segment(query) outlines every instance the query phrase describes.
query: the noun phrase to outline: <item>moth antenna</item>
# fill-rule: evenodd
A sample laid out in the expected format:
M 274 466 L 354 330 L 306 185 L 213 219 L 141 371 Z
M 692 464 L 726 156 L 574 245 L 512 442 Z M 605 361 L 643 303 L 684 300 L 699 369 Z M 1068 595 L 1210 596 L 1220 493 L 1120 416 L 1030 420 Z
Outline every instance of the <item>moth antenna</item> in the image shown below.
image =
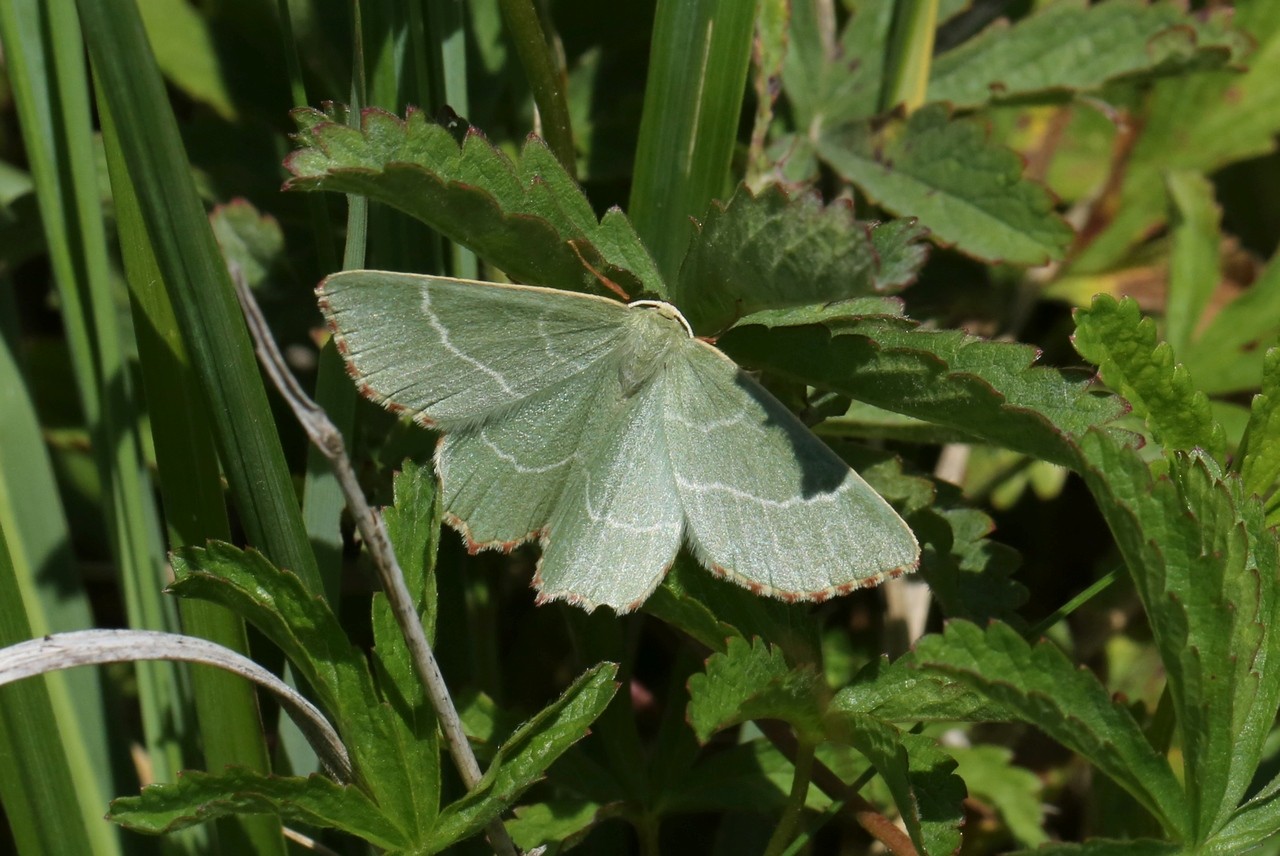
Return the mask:
M 677 307 L 665 301 L 646 299 L 634 300 L 628 304 L 628 308 L 637 307 L 650 307 L 655 308 L 672 315 L 678 320 L 685 330 L 690 338 L 695 338 L 695 335 L 690 324 Z

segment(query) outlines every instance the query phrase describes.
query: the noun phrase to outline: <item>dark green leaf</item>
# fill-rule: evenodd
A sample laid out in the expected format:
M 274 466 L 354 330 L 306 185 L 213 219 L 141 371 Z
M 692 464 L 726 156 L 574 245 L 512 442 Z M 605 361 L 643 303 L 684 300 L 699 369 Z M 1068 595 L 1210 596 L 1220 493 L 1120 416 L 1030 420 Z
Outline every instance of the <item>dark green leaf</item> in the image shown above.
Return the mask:
M 1172 348 L 1166 343 L 1158 343 L 1154 321 L 1142 317 L 1136 302 L 1129 298 L 1119 302 L 1107 294 L 1099 294 L 1089 308 L 1076 310 L 1075 346 L 1082 356 L 1099 366 L 1102 378 L 1133 405 L 1135 413 L 1145 418 L 1155 438 L 1167 448 L 1185 450 L 1202 447 L 1219 456 L 1225 449 L 1224 431 L 1214 420 L 1206 396 L 1196 389 L 1186 368 L 1175 364 Z
M 932 739 L 918 735 L 905 735 L 892 725 L 871 716 L 835 711 L 826 719 L 830 738 L 850 744 L 869 759 L 888 787 L 908 832 L 919 851 L 925 854 L 950 854 L 957 851 L 961 842 L 959 829 L 964 817 L 961 804 L 966 795 L 964 783 L 952 773 L 957 763 L 936 746 Z
M 926 636 L 917 643 L 914 664 L 924 672 L 942 675 L 968 686 L 1027 722 L 1035 725 L 1062 744 L 1083 756 L 1137 798 L 1174 836 L 1187 834 L 1190 820 L 1183 792 L 1166 759 L 1154 751 L 1128 710 L 1114 701 L 1092 673 L 1078 670 L 1056 647 L 1046 641 L 1033 647 L 1007 626 L 995 621 L 986 631 L 965 621 L 952 621 L 943 634 Z
M 969 748 L 948 747 L 948 752 L 958 763 L 956 773 L 964 782 L 971 796 L 995 809 L 1013 836 L 1022 844 L 1033 847 L 1049 841 L 1048 835 L 1042 827 L 1045 812 L 1043 802 L 1044 781 L 1032 771 L 1014 763 L 1014 752 L 1002 746 L 977 745 Z
M 1061 257 L 1073 237 L 1073 231 L 1054 211 L 1054 200 L 1043 187 L 1022 177 L 1022 162 L 1014 152 L 988 140 L 984 131 L 971 121 L 952 119 L 944 107 L 932 106 L 917 110 L 905 121 L 894 119 L 884 126 L 865 122 L 827 129 L 816 141 L 818 156 L 887 209 L 899 215 L 917 217 L 937 240 L 984 260 L 1037 266 Z
M 402 210 L 472 250 L 516 280 L 531 284 L 577 290 L 601 290 L 604 286 L 583 262 L 614 281 L 633 298 L 642 292 L 663 295 L 666 290 L 654 264 L 625 217 L 616 212 L 598 222 L 585 196 L 539 139 L 531 138 L 515 163 L 485 139 L 477 129 L 469 129 L 460 144 L 449 128 L 428 121 L 421 112 L 411 109 L 403 120 L 379 110 L 365 110 L 358 130 L 316 110 L 295 110 L 302 147 L 291 154 L 285 165 L 293 175 L 286 186 L 292 189 L 319 189 L 359 194 Z
M 682 551 L 656 593 L 645 606 L 646 610 L 675 625 L 713 651 L 723 651 L 729 638 L 759 637 L 780 648 L 796 662 L 813 662 L 819 647 L 818 625 L 807 605 L 785 603 L 779 600 L 759 597 L 742 587 L 708 573 L 696 560 Z
M 695 231 L 672 290 L 672 298 L 698 333 L 712 334 L 723 330 L 743 316 L 762 310 L 831 302 L 900 289 L 910 283 L 927 252 L 918 242 L 924 231 L 903 223 L 888 228 L 856 220 L 847 200 L 824 206 L 816 196 L 806 194 L 793 199 L 776 184 L 756 194 L 741 185 L 726 204 L 715 203 Z M 883 228 L 886 234 L 877 242 L 874 235 Z
M 1254 50 L 1242 58 L 1246 71 L 1227 70 L 1180 76 L 1157 82 L 1142 117 L 1140 136 L 1127 158 L 1109 227 L 1086 247 L 1073 262 L 1072 272 L 1091 273 L 1108 270 L 1122 261 L 1133 245 L 1158 230 L 1167 212 L 1161 187 L 1166 170 L 1187 169 L 1210 173 L 1229 163 L 1274 152 L 1276 135 L 1280 128 L 1280 7 L 1278 0 L 1252 0 L 1234 7 L 1233 25 L 1257 42 Z
M 416 772 L 408 784 L 415 790 L 410 801 L 416 811 L 418 829 L 429 829 L 438 810 L 440 797 L 440 750 L 436 716 L 412 662 L 407 643 L 384 594 L 374 594 L 373 605 L 374 662 L 377 668 L 381 693 L 396 712 L 395 753 L 405 760 L 407 768 Z M 435 585 L 435 560 L 441 521 L 435 477 L 431 470 L 406 459 L 394 482 L 395 505 L 383 511 L 388 534 L 429 640 L 434 639 L 436 608 Z
M 1239 808 L 1225 825 L 1203 847 L 1202 852 L 1219 856 L 1227 856 L 1248 851 L 1280 832 L 1280 777 L 1273 780 L 1255 796 Z
M 1280 349 L 1274 348 L 1266 351 L 1261 394 L 1254 397 L 1244 441 L 1236 454 L 1242 458 L 1241 473 L 1246 494 L 1254 494 L 1265 497 L 1271 492 L 1280 476 Z
M 892 502 L 909 523 L 922 547 L 919 571 L 947 618 L 965 618 L 980 624 L 996 618 L 1020 628 L 1022 620 L 1016 610 L 1026 601 L 1027 589 L 1011 577 L 1020 562 L 1015 550 L 988 538 L 996 526 L 987 513 L 967 505 L 960 491 L 949 483 L 907 474 L 898 458 L 838 444 L 833 446 L 881 496 Z
M 1113 420 L 1123 413 L 1123 403 L 1115 397 L 1100 397 L 1090 393 L 1088 381 L 1056 368 L 1033 366 L 1037 354 L 1027 345 L 988 342 L 958 331 L 922 330 L 906 318 L 869 317 L 802 326 L 739 325 L 721 337 L 718 344 L 738 362 L 960 431 L 964 434 L 1073 468 L 1079 463 L 1071 437 Z
M 324 828 L 337 828 L 384 848 L 406 847 L 412 840 L 357 787 L 340 785 L 317 774 L 306 778 L 271 776 L 235 767 L 230 767 L 217 774 L 186 770 L 176 783 L 151 785 L 143 789 L 139 796 L 122 798 L 113 801 L 107 818 L 128 828 L 148 833 L 167 833 L 228 815 L 274 813 L 286 820 Z
M 417 813 L 412 803 L 415 773 L 407 767 L 407 761 L 386 750 L 398 742 L 392 712 L 379 701 L 365 656 L 351 645 L 338 621 L 321 598 L 309 594 L 296 575 L 277 569 L 257 551 L 242 551 L 231 545 L 214 541 L 206 548 L 183 548 L 172 555 L 176 580 L 169 588 L 182 597 L 195 597 L 221 604 L 253 624 L 280 647 L 316 693 L 322 707 L 330 714 L 352 757 L 353 765 L 384 811 L 405 823 Z
M 913 667 L 914 655 L 909 653 L 891 663 L 884 657 L 872 661 L 863 667 L 850 685 L 836 693 L 829 706 L 831 711 L 850 714 L 867 714 L 888 722 L 992 722 L 1013 720 L 1011 712 L 966 683 L 938 674 L 923 672 Z
M 1187 790 L 1192 802 L 1191 833 L 1202 842 L 1224 823 L 1247 789 L 1280 700 L 1280 679 L 1270 661 L 1275 644 L 1272 634 L 1280 621 L 1280 594 L 1276 591 L 1280 559 L 1275 532 L 1264 525 L 1262 508 L 1256 498 L 1245 499 L 1239 478 L 1224 481 L 1214 462 L 1199 456 L 1178 455 L 1168 460 L 1168 477 L 1156 478 L 1134 450 L 1122 449 L 1104 438 L 1090 435 L 1082 447 L 1092 465 L 1083 474 L 1112 530 L 1146 610 L 1168 677 L 1168 687 L 1182 735 Z
M 500 748 L 481 781 L 465 796 L 441 811 L 424 852 L 434 853 L 478 832 L 510 806 L 523 791 L 543 776 L 547 768 L 567 749 L 587 734 L 591 723 L 599 717 L 615 694 L 617 686 L 614 680 L 617 670 L 615 664 L 603 663 L 584 673 L 562 696 L 515 731 Z
M 814 743 L 822 737 L 821 720 L 829 694 L 822 676 L 814 669 L 789 665 L 781 650 L 757 639 L 749 643 L 745 639 L 732 638 L 725 652 L 712 655 L 707 662 L 705 672 L 690 677 L 688 719 L 700 741 L 705 742 L 716 732 L 736 724 L 754 719 L 779 719 L 792 725 L 801 740 Z
M 616 814 L 618 809 L 583 800 L 567 799 L 518 807 L 515 811 L 516 818 L 506 823 L 507 828 L 516 844 L 523 850 L 529 850 L 544 845 L 552 845 L 551 852 L 557 853 L 570 848 L 584 839 L 594 826 Z
M 1130 2 L 1109 2 L 1092 5 L 1083 0 L 1070 0 L 1044 6 L 1012 26 L 1003 21 L 936 59 L 930 78 L 928 101 L 948 101 L 955 107 L 975 107 L 995 98 L 1092 91 L 1119 77 L 1161 74 L 1223 65 L 1243 43 L 1227 27 L 1221 13 L 1205 21 L 1188 17 L 1184 8 L 1168 1 L 1146 5 Z
M 263 214 L 246 199 L 236 199 L 214 209 L 210 216 L 210 222 L 220 249 L 230 269 L 244 280 L 246 285 L 256 290 L 268 285 L 274 268 L 282 263 L 284 251 L 284 235 L 278 222 L 271 216 Z
M 1187 350 L 1185 363 L 1197 379 L 1198 386 L 1209 395 L 1256 389 L 1263 380 L 1263 356 L 1280 336 L 1280 255 L 1276 255 L 1246 292 L 1223 308 Z

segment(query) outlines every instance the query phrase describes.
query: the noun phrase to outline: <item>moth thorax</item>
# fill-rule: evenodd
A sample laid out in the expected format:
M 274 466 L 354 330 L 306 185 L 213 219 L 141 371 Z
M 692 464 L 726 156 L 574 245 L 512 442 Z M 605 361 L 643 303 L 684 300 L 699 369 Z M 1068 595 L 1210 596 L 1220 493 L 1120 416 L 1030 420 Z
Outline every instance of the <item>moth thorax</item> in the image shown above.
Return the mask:
M 677 310 L 668 304 L 656 301 L 638 301 L 630 305 L 637 310 L 628 314 L 628 335 L 622 350 L 619 366 L 619 380 L 624 397 L 629 397 L 637 392 L 662 368 L 663 362 L 681 340 L 688 338 L 687 328 Z

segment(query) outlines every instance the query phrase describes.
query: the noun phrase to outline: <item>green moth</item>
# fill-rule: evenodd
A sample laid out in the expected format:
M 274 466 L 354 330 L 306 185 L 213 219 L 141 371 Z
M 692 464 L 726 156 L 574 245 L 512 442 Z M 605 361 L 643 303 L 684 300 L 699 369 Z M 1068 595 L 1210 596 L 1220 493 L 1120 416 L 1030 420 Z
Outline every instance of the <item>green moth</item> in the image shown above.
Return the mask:
M 553 289 L 374 271 L 348 271 L 328 277 L 316 292 L 349 371 L 366 396 L 443 434 L 435 456 L 447 521 L 461 532 L 472 552 L 541 540 L 542 556 L 533 582 L 539 602 L 562 599 L 591 610 L 602 604 L 622 613 L 638 607 L 660 583 L 684 542 L 708 569 L 758 593 L 794 600 L 821 601 L 914 569 L 920 550 L 910 529 L 889 505 L 778 401 L 714 346 L 696 338 L 675 307 L 658 301 L 623 302 Z

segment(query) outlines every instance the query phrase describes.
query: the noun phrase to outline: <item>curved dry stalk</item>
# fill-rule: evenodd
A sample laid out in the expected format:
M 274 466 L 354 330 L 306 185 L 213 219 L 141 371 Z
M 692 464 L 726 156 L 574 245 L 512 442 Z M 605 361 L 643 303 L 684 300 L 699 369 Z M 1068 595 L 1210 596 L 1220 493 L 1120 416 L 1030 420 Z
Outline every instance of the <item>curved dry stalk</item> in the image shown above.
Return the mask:
M 116 629 L 95 629 L 58 633 L 16 644 L 0 650 L 0 685 L 66 668 L 145 660 L 182 661 L 214 666 L 239 675 L 271 691 L 297 725 L 333 777 L 344 784 L 355 779 L 348 754 L 336 731 L 318 708 L 272 673 L 239 653 L 201 638 L 157 631 Z
M 259 361 L 311 440 L 332 465 L 357 528 L 372 554 L 384 592 L 408 648 L 415 670 L 433 705 L 451 755 L 468 790 L 473 789 L 481 779 L 482 772 L 464 732 L 460 718 L 426 636 L 380 514 L 368 504 L 360 487 L 340 433 L 324 411 L 302 389 L 286 366 L 257 304 L 242 277 L 232 276 L 255 346 Z M 501 854 L 514 856 L 516 849 L 500 820 L 496 819 L 486 828 L 490 843 Z

